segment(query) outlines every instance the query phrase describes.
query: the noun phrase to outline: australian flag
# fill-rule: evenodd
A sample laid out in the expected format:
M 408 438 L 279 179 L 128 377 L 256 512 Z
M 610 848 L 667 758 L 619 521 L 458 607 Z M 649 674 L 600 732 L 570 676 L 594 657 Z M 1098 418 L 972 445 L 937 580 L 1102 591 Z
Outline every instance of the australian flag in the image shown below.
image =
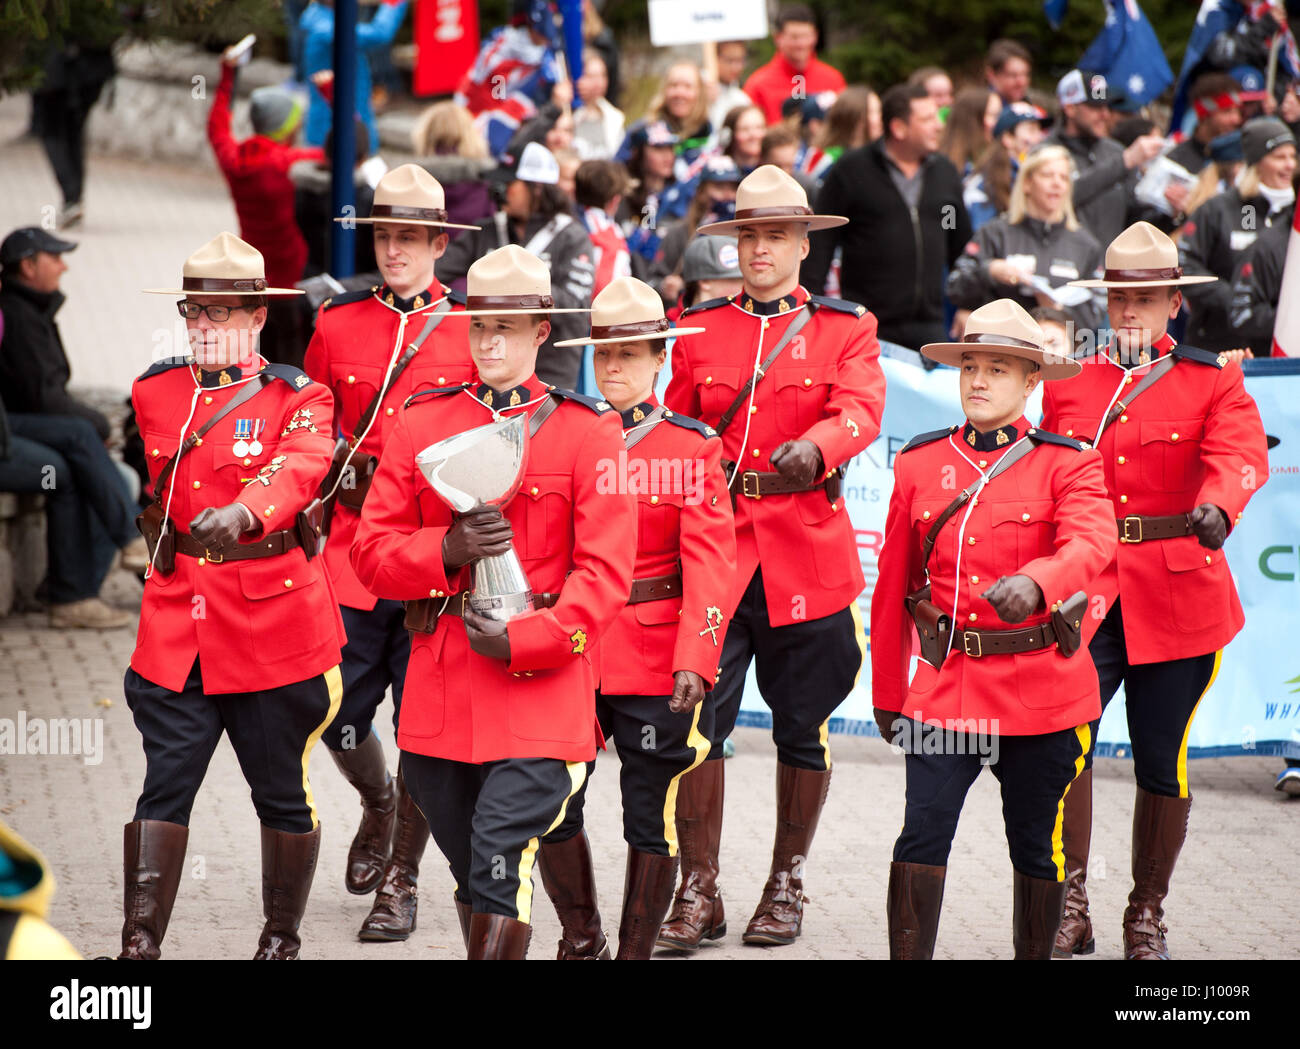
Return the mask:
M 1079 68 L 1104 75 L 1109 82 L 1121 87 L 1127 98 L 1137 105 L 1144 105 L 1160 95 L 1173 81 L 1174 77 L 1155 32 L 1135 0 L 1106 0 L 1106 20 L 1101 31 L 1079 61 Z
M 1232 30 L 1244 15 L 1243 5 L 1235 0 L 1202 0 L 1193 29 L 1189 39 L 1179 75 L 1172 106 L 1170 131 L 1176 131 L 1180 128 L 1187 105 L 1188 90 L 1199 65 L 1216 36 L 1225 31 Z

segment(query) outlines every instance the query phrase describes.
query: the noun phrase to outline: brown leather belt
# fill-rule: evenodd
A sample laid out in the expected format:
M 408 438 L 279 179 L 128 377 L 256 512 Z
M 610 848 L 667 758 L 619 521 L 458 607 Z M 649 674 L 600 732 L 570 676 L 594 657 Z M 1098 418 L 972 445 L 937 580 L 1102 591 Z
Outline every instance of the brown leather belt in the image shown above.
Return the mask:
M 1193 534 L 1189 513 L 1166 516 L 1146 516 L 1132 515 L 1116 520 L 1120 542 L 1130 544 L 1185 536 Z
M 243 561 L 277 556 L 301 546 L 298 535 L 292 530 L 282 530 L 262 537 L 256 543 L 240 544 L 233 550 L 210 550 L 188 533 L 177 531 L 175 535 L 175 548 L 176 552 L 217 564 L 227 561 Z
M 733 496 L 740 495 L 754 499 L 759 499 L 765 496 L 788 494 L 825 489 L 825 480 L 812 485 L 800 485 L 790 481 L 777 472 L 750 471 L 736 472 L 728 488 Z M 735 464 L 723 463 L 724 469 L 730 472 Z
M 992 631 L 981 631 L 965 630 L 956 632 L 952 647 L 973 658 L 991 655 L 1020 654 L 1053 647 L 1057 642 L 1055 630 L 1050 620 L 1034 627 Z
M 682 595 L 682 581 L 680 573 L 673 573 L 664 575 L 636 580 L 632 583 L 628 604 L 636 604 Z

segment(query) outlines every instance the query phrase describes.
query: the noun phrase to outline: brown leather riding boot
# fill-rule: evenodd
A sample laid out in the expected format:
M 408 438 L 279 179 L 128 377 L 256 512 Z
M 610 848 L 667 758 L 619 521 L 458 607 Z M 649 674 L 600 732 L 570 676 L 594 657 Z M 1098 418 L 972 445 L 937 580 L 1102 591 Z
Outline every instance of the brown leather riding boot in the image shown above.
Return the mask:
M 538 853 L 538 864 L 543 885 L 555 908 L 562 925 L 562 937 L 558 945 L 557 960 L 611 960 L 597 905 L 593 863 L 587 836 L 584 830 L 565 841 L 553 842 L 543 838 Z
M 1052 879 L 1038 879 L 1013 871 L 1013 936 L 1014 958 L 1018 960 L 1050 960 L 1059 929 L 1066 892 L 1066 882 Z
M 617 960 L 650 960 L 658 932 L 671 903 L 679 858 L 643 852 L 629 846 L 628 852 L 622 914 L 620 923 Z
M 777 826 L 771 871 L 760 902 L 742 938 L 745 943 L 761 945 L 785 945 L 793 943 L 800 933 L 804 900 L 803 887 L 803 870 L 827 795 L 831 776 L 830 770 L 807 770 L 777 763 Z
M 349 849 L 345 885 L 350 894 L 364 895 L 374 890 L 383 877 L 390 859 L 396 806 L 396 793 L 393 779 L 388 775 L 382 743 L 371 731 L 355 749 L 329 752 L 335 763 L 346 779 L 359 793 L 363 808 L 361 823 Z
M 468 960 L 523 960 L 526 955 L 532 928 L 529 924 L 500 915 L 474 912 L 470 918 L 468 938 Z
M 887 898 L 887 917 L 890 960 L 932 960 L 946 877 L 946 867 L 904 862 L 891 862 Z
M 463 942 L 467 951 L 468 951 L 471 918 L 472 914 L 472 905 L 469 903 L 464 903 L 458 900 L 453 897 L 453 900 L 462 934 Z
M 1123 936 L 1126 960 L 1170 960 L 1166 937 L 1167 928 L 1163 923 L 1162 903 L 1168 893 L 1171 877 L 1186 835 L 1191 799 L 1154 795 L 1138 787 L 1133 821 L 1132 870 L 1134 884 L 1123 918 Z
M 1063 916 L 1053 951 L 1053 958 L 1068 958 L 1074 955 L 1091 955 L 1095 949 L 1095 939 L 1089 914 L 1086 882 L 1092 819 L 1092 768 L 1081 772 L 1070 786 L 1064 798 L 1062 836 L 1066 870 L 1066 893 Z
M 266 921 L 254 960 L 297 960 L 301 946 L 298 930 L 306 905 L 318 856 L 321 832 L 319 827 L 308 833 L 296 834 L 275 830 L 262 824 L 261 833 L 263 906 Z
M 430 836 L 427 822 L 406 789 L 400 774 L 396 778 L 397 792 L 395 829 L 392 854 L 369 914 L 364 921 L 359 933 L 359 939 L 367 942 L 405 941 L 415 929 L 418 898 L 418 876 L 420 862 Z
M 661 927 L 656 942 L 658 947 L 691 952 L 698 950 L 702 939 L 717 940 L 726 934 L 726 924 L 722 896 L 717 884 L 725 782 L 724 759 L 707 760 L 679 780 L 675 819 L 680 853 L 681 881 L 667 919 Z
M 188 828 L 174 823 L 152 820 L 139 820 L 124 825 L 123 869 L 124 873 L 124 922 L 122 930 L 122 951 L 118 958 L 125 960 L 157 960 L 161 953 L 161 946 L 169 921 L 182 871 L 188 837 Z

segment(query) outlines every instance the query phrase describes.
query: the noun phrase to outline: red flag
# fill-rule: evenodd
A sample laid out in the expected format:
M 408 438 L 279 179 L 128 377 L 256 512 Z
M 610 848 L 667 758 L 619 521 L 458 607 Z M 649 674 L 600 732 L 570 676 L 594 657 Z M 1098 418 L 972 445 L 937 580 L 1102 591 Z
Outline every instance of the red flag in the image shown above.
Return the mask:
M 416 0 L 413 21 L 413 39 L 416 46 L 416 57 L 413 80 L 413 93 L 418 97 L 454 93 L 464 74 L 474 63 L 480 44 L 477 0 Z

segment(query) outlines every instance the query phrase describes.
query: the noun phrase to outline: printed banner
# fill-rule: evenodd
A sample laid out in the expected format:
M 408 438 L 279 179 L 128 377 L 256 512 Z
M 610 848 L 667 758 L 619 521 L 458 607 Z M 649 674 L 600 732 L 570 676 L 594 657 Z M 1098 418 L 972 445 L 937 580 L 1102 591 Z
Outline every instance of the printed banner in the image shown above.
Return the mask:
M 413 18 L 413 39 L 416 46 L 416 57 L 412 87 L 414 96 L 421 97 L 450 94 L 456 90 L 464 74 L 474 62 L 480 45 L 477 0 L 416 0 Z

